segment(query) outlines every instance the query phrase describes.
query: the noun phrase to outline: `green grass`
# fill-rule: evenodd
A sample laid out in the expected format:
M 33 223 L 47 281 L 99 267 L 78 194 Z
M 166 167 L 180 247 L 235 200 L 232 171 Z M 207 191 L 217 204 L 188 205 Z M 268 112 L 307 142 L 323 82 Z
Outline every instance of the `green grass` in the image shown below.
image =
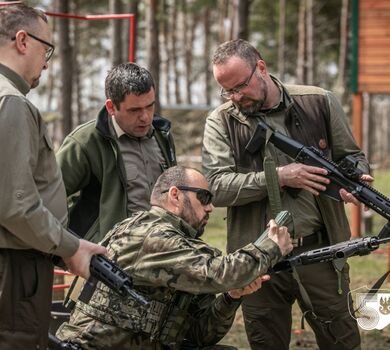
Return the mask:
M 362 257 L 354 257 L 348 260 L 351 267 L 351 290 L 366 286 L 370 287 L 387 269 L 388 256 L 385 254 L 372 254 Z M 204 237 L 205 241 L 225 252 L 226 248 L 226 208 L 216 208 L 211 215 Z M 297 349 L 313 350 L 317 348 L 314 335 L 307 324 L 305 331 L 299 330 L 301 313 L 299 309 L 294 305 L 293 314 L 294 318 L 292 339 L 290 349 L 299 350 Z M 362 344 L 362 350 L 371 349 L 382 350 L 390 348 L 390 325 L 381 331 L 376 330 L 366 331 L 361 330 Z M 249 350 L 249 346 L 246 338 L 241 311 L 238 311 L 235 322 L 230 332 L 224 338 L 221 343 L 235 346 L 241 350 Z M 388 197 L 390 196 L 390 170 L 379 170 L 374 174 L 375 180 L 372 186 Z M 376 235 L 387 221 L 378 214 L 372 211 L 372 230 L 366 234 Z M 390 281 L 386 281 L 381 289 L 390 290 Z M 346 212 L 350 211 L 349 204 Z M 383 251 L 387 246 L 382 247 Z

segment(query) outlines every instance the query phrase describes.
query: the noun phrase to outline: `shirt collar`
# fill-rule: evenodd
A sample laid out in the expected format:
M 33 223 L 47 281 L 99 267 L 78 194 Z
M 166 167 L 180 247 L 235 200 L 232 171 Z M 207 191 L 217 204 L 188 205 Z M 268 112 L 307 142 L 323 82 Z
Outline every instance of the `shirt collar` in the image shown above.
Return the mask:
M 118 139 L 122 136 L 125 135 L 129 136 L 127 137 L 132 137 L 132 136 L 127 134 L 119 125 L 116 121 L 115 116 L 112 116 L 111 119 L 113 128 Z M 145 136 L 146 138 L 150 138 L 153 136 L 154 130 L 153 124 L 150 129 L 146 135 Z
M 29 92 L 31 87 L 28 84 L 21 76 L 11 69 L 4 65 L 0 63 L 0 74 L 4 75 L 7 79 L 9 79 L 14 86 L 24 95 L 25 95 Z
M 176 215 L 170 212 L 169 212 L 162 208 L 157 206 L 152 206 L 150 212 L 155 214 L 160 217 L 172 224 L 174 227 L 179 229 L 186 236 L 188 236 L 192 238 L 196 238 L 198 232 L 184 220 Z

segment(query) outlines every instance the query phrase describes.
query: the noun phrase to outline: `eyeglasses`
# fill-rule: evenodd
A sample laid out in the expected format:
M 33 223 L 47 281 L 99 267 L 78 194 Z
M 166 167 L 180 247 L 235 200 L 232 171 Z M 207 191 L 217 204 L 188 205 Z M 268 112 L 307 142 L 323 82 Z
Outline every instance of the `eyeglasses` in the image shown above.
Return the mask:
M 27 35 L 49 47 L 46 49 L 45 58 L 46 62 L 48 62 L 51 58 L 54 52 L 55 48 L 56 47 L 52 44 L 32 34 L 28 32 L 26 32 Z M 13 41 L 16 40 L 16 37 L 14 37 L 10 39 Z
M 195 192 L 197 198 L 201 204 L 205 206 L 210 204 L 212 201 L 213 196 L 211 192 L 209 190 L 201 188 L 185 186 L 177 186 L 178 189 L 182 191 L 188 191 Z M 161 191 L 161 193 L 165 193 L 169 191 L 169 188 L 165 190 Z
M 250 75 L 246 81 L 236 87 L 229 90 L 226 90 L 222 88 L 221 87 L 220 96 L 226 99 L 230 99 L 234 94 L 241 93 L 241 89 L 242 90 L 248 86 L 250 82 L 257 67 L 257 64 L 255 64 Z

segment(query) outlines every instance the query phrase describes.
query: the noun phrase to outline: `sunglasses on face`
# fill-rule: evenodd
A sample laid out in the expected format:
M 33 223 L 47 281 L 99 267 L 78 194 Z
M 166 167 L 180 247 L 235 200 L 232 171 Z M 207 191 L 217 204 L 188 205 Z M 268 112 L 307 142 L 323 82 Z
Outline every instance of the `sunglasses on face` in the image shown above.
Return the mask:
M 205 206 L 210 204 L 212 201 L 213 196 L 211 192 L 209 190 L 201 188 L 185 186 L 177 186 L 178 189 L 182 191 L 188 191 L 196 193 L 196 196 L 200 203 Z M 165 189 L 160 193 L 165 193 L 169 191 L 169 189 Z

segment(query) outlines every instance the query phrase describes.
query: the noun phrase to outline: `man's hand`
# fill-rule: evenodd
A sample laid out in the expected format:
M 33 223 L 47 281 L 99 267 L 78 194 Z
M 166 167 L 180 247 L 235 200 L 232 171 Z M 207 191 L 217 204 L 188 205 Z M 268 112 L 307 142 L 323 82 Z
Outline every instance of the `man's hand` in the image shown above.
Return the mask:
M 279 227 L 278 226 L 274 220 L 272 219 L 269 223 L 269 228 L 268 237 L 272 240 L 278 245 L 283 256 L 287 255 L 293 248 L 292 241 L 288 232 L 287 227 L 283 226 Z
M 279 176 L 279 182 L 281 187 L 286 186 L 294 188 L 301 188 L 306 190 L 310 192 L 315 195 L 319 195 L 319 191 L 323 191 L 326 189 L 326 185 L 330 183 L 329 179 L 324 176 L 327 175 L 327 170 L 319 167 L 310 166 L 299 163 L 292 163 L 285 166 L 277 168 L 278 178 Z
M 263 282 L 267 281 L 270 279 L 270 275 L 264 275 L 259 277 L 255 280 L 245 287 L 228 291 L 228 294 L 234 299 L 238 299 L 242 296 L 246 295 L 251 294 L 261 288 Z
M 348 192 L 344 189 L 340 189 L 339 194 L 342 199 L 346 204 L 348 203 L 352 203 L 356 205 L 359 205 L 360 203 L 352 194 Z M 367 174 L 363 174 L 360 179 L 362 181 L 369 183 L 373 182 L 374 178 L 371 176 Z M 364 205 L 364 210 L 368 210 L 369 208 L 365 206 Z
M 70 272 L 74 274 L 82 277 L 88 279 L 90 275 L 90 261 L 93 255 L 100 254 L 106 254 L 106 248 L 102 246 L 98 245 L 82 239 L 80 239 L 80 244 L 78 249 L 74 255 L 67 258 L 63 258 L 63 260 L 67 266 Z

